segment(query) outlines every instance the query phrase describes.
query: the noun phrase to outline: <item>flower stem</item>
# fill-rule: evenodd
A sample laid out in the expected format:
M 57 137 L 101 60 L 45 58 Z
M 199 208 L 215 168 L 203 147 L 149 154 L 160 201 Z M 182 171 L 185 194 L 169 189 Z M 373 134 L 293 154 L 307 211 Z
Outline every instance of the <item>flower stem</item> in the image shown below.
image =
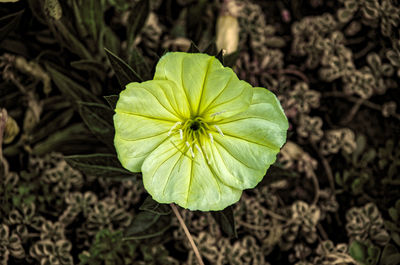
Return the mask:
M 170 205 L 179 222 L 187 237 L 191 245 L 195 255 L 200 265 L 204 265 L 204 263 L 202 259 L 198 249 L 187 227 L 184 222 L 177 208 L 174 204 L 171 203 Z

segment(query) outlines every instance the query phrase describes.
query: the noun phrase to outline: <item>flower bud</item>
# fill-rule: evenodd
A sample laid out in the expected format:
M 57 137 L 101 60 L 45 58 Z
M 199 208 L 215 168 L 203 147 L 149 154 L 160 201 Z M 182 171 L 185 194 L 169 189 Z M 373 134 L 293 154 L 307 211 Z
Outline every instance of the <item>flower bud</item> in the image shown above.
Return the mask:
M 239 24 L 237 18 L 228 14 L 229 15 L 220 15 L 217 20 L 216 33 L 216 45 L 218 50 L 224 49 L 226 54 L 234 53 L 237 49 L 239 40 Z

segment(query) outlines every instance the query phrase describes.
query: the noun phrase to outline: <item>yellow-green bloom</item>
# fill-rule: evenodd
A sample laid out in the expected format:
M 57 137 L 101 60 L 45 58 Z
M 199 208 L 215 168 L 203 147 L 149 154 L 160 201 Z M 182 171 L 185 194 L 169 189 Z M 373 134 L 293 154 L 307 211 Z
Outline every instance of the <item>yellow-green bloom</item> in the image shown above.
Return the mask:
M 174 202 L 187 209 L 207 211 L 223 209 L 239 200 L 242 190 L 255 187 L 262 179 L 270 165 L 274 162 L 281 146 L 285 143 L 288 121 L 276 96 L 264 88 L 254 88 L 246 82 L 238 79 L 232 69 L 223 66 L 215 57 L 204 54 L 192 54 L 180 52 L 173 52 L 165 54 L 158 62 L 153 80 L 140 83 L 129 83 L 121 93 L 115 110 L 114 123 L 116 132 L 114 142 L 120 161 L 125 168 L 133 172 L 142 172 L 144 186 L 154 199 L 162 204 Z

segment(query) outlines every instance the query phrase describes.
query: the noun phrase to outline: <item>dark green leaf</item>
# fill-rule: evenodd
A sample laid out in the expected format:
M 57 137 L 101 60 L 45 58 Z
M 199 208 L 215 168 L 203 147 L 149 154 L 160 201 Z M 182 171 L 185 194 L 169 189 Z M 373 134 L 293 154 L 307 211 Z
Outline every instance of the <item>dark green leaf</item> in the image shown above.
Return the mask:
M 91 132 L 101 141 L 113 148 L 114 131 L 113 120 L 113 111 L 105 105 L 96 103 L 79 102 L 79 112 L 83 120 L 88 127 Z
M 46 69 L 49 73 L 52 79 L 63 95 L 73 101 L 79 101 L 96 102 L 100 102 L 93 94 L 89 92 L 83 87 L 62 73 L 58 71 L 46 64 Z
M 62 20 L 53 20 L 51 25 L 50 23 L 50 27 L 55 35 L 56 36 L 60 36 L 62 37 L 61 44 L 63 44 L 63 46 L 83 59 L 93 59 L 93 57 L 86 47 L 86 46 L 81 43 L 78 38 L 71 33 L 67 26 L 63 24 Z
M 135 240 L 146 239 L 155 237 L 160 236 L 167 230 L 172 226 L 170 225 L 172 224 L 168 223 L 165 225 L 159 225 L 158 229 L 152 229 L 150 230 L 152 231 L 143 233 L 140 235 L 125 237 L 124 240 Z M 165 218 L 161 218 L 159 219 L 163 219 Z M 151 229 L 153 227 L 152 225 Z
M 73 116 L 75 111 L 71 108 L 68 109 L 64 110 L 63 109 L 62 113 L 56 112 L 51 113 L 46 113 L 46 115 L 41 118 L 40 122 L 36 125 L 35 130 L 32 134 L 31 139 L 31 143 L 34 143 L 40 140 L 41 140 L 47 136 L 50 135 L 65 126 L 66 126 Z
M 136 49 L 131 49 L 130 53 L 129 54 L 129 59 L 128 61 L 132 67 L 138 74 L 142 79 L 147 80 L 152 79 L 152 76 L 151 67 L 138 49 L 134 48 Z
M 25 10 L 21 10 L 21 11 L 7 15 L 1 18 L 0 19 L 0 42 L 7 37 L 8 34 L 12 31 L 16 29 L 19 23 L 21 17 L 24 11 Z
M 150 4 L 149 0 L 140 0 L 134 7 L 129 16 L 128 20 L 127 35 L 128 46 L 129 48 L 133 44 L 134 40 L 140 33 L 144 26 L 148 16 L 150 12 Z
M 369 265 L 375 265 L 377 264 L 379 260 L 380 254 L 381 251 L 379 247 L 374 246 L 370 246 L 369 248 L 368 246 L 368 252 L 367 250 L 368 255 L 367 262 Z
M 86 0 L 82 1 L 82 5 L 80 9 L 83 22 L 85 25 L 87 30 L 92 37 L 95 42 L 96 40 L 97 42 L 99 33 L 101 30 L 103 23 L 102 16 L 103 18 L 103 11 L 99 0 Z
M 228 236 L 231 237 L 238 238 L 236 229 L 235 224 L 234 216 L 232 206 L 230 206 L 221 211 L 212 211 L 211 213 L 213 217 L 219 225 L 224 233 Z
M 229 67 L 233 67 L 236 63 L 236 62 L 239 57 L 239 51 L 235 51 L 237 52 L 234 52 L 225 56 L 224 57 L 224 66 Z
M 113 53 L 109 50 L 105 48 L 106 53 L 108 57 L 112 67 L 115 73 L 121 87 L 121 88 L 125 88 L 126 85 L 132 82 L 142 82 L 143 80 L 133 69 L 120 58 Z
M 203 53 L 205 53 L 211 56 L 216 56 L 218 53 L 217 47 L 216 46 L 215 41 L 213 41 L 204 49 Z
M 71 62 L 71 66 L 75 68 L 75 69 L 87 71 L 92 72 L 99 76 L 99 77 L 103 77 L 105 74 L 105 70 L 103 64 L 100 63 L 94 60 L 78 60 L 80 61 L 75 61 Z
M 169 205 L 165 204 L 161 204 L 152 199 L 149 195 L 139 209 L 145 211 L 150 212 L 156 214 L 163 215 L 167 215 L 171 213 L 171 209 L 170 209 Z
M 192 42 L 191 43 L 191 44 L 187 52 L 190 53 L 201 53 L 200 49 Z
M 151 199 L 150 195 L 141 206 L 140 211 L 133 220 L 131 224 L 125 231 L 124 235 L 127 237 L 126 240 L 131 239 L 139 239 L 152 237 L 157 236 L 161 234 L 167 229 L 168 229 L 171 223 L 169 213 L 169 207 L 166 205 L 161 205 Z
M 71 3 L 75 18 L 75 24 L 80 37 L 83 39 L 83 38 L 87 38 L 88 33 L 83 22 L 83 20 L 81 14 L 81 8 L 80 10 L 78 3 L 77 5 L 77 0 L 72 0 L 72 3 Z
M 104 26 L 102 31 L 100 32 L 99 43 L 99 51 L 103 52 L 105 55 L 104 47 L 107 47 L 108 49 L 116 54 L 118 54 L 120 50 L 121 46 L 121 42 L 119 38 L 115 32 L 109 27 L 108 26 Z
M 110 106 L 113 111 L 116 107 L 116 106 L 119 96 L 117 95 L 110 95 L 108 96 L 104 96 L 104 97 L 109 105 L 110 105 Z
M 152 226 L 160 217 L 160 215 L 144 211 L 143 211 L 136 215 L 131 224 L 125 231 L 125 236 L 130 236 L 143 232 Z
M 215 57 L 220 61 L 222 65 L 224 65 L 224 61 L 223 52 L 221 49 Z
M 78 123 L 70 126 L 62 130 L 60 130 L 52 134 L 47 138 L 43 141 L 36 144 L 33 149 L 32 154 L 39 155 L 43 155 L 55 151 L 60 152 L 66 154 L 73 154 L 85 152 L 97 152 L 104 148 L 100 146 L 98 140 L 87 130 L 86 126 L 82 123 Z
M 392 231 L 391 236 L 392 240 L 399 246 L 400 246 L 400 234 L 396 232 Z
M 65 160 L 73 167 L 88 175 L 93 175 L 93 176 L 109 178 L 118 179 L 136 179 L 138 174 L 133 173 L 126 170 L 122 167 L 116 155 L 112 154 L 90 154 L 88 155 L 78 155 L 66 156 Z
M 382 253 L 381 258 L 379 265 L 395 265 L 400 264 L 400 254 L 398 250 L 391 244 L 389 244 L 385 246 Z

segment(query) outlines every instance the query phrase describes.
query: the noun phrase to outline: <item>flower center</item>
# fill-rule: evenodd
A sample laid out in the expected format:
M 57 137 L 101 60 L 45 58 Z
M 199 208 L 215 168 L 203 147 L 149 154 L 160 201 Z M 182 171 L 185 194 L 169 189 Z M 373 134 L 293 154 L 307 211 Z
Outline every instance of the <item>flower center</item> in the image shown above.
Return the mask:
M 193 121 L 190 125 L 190 129 L 194 131 L 196 131 L 200 129 L 200 122 L 199 122 L 195 120 L 196 121 Z
M 211 125 L 205 121 L 202 117 L 198 117 L 192 117 L 187 119 L 183 121 L 176 122 L 170 129 L 168 133 L 168 137 L 179 133 L 180 142 L 181 143 L 172 142 L 174 146 L 180 150 L 184 154 L 188 153 L 191 157 L 195 158 L 195 153 L 203 154 L 208 161 L 209 162 L 207 155 L 204 152 L 204 148 L 205 144 L 209 141 L 212 145 L 214 141 L 214 134 L 216 133 L 224 137 L 223 133 L 217 125 Z M 179 149 L 180 144 L 184 144 L 184 150 Z

